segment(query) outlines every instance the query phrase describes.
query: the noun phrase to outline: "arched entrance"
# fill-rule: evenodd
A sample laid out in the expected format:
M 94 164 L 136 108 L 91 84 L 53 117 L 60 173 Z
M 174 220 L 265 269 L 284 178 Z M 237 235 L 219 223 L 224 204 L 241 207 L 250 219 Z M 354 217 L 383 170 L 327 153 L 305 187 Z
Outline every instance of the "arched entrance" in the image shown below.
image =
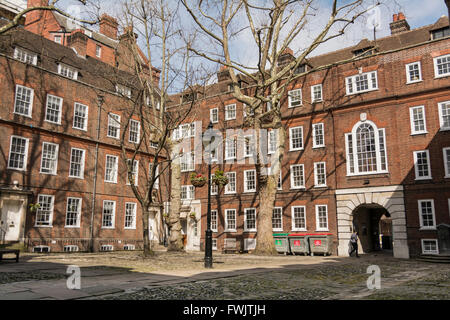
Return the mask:
M 338 243 L 338 256 L 348 256 L 348 245 L 355 221 L 357 227 L 362 228 L 359 230 L 360 236 L 366 231 L 367 237 L 365 246 L 367 250 L 376 248 L 377 242 L 373 233 L 378 225 L 378 233 L 385 232 L 382 228 L 390 228 L 392 237 L 392 241 L 388 239 L 386 245 L 391 242 L 394 257 L 399 258 L 409 258 L 409 251 L 407 243 L 407 233 L 403 186 L 385 186 L 381 187 L 369 187 L 363 188 L 341 189 L 336 190 L 337 219 Z M 363 221 L 365 221 L 367 230 L 363 230 Z
M 390 213 L 384 208 L 375 204 L 369 204 L 367 205 L 361 205 L 354 210 L 353 217 L 353 229 L 357 231 L 359 235 L 360 245 L 359 251 L 362 253 L 376 252 L 381 251 L 392 253 L 393 244 L 392 229 L 392 219 Z

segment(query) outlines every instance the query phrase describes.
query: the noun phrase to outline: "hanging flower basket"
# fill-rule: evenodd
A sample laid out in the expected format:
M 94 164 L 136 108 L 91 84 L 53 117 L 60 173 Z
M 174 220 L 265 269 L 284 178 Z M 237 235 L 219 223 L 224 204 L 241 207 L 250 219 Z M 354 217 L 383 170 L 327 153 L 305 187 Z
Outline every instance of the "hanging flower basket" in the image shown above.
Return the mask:
M 225 176 L 223 171 L 219 170 L 217 170 L 212 178 L 213 183 L 217 185 L 222 187 L 228 184 L 229 182 L 229 181 L 228 177 Z
M 207 180 L 205 177 L 200 174 L 192 173 L 191 178 L 191 184 L 195 187 L 202 187 L 206 184 Z

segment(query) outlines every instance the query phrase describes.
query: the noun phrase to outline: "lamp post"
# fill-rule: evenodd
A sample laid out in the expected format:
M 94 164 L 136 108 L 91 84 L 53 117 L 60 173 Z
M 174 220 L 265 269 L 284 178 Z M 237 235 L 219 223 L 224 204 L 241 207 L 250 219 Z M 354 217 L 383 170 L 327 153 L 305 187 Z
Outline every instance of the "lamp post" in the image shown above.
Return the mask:
M 205 234 L 205 268 L 213 268 L 212 247 L 212 241 L 211 218 L 211 150 L 209 150 L 208 163 L 208 194 L 207 217 L 207 226 Z M 213 128 L 212 122 L 210 122 L 207 128 L 207 132 L 211 132 Z M 207 145 L 211 145 L 214 139 L 214 136 L 211 136 L 209 141 L 208 141 Z

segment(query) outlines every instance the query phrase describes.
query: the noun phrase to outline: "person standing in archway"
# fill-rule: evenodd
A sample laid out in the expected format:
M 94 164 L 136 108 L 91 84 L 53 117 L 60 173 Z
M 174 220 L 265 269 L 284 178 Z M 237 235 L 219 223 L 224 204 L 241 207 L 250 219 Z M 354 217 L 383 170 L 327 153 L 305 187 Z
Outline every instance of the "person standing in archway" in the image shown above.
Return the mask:
M 350 241 L 351 251 L 349 252 L 349 256 L 351 257 L 354 251 L 356 253 L 355 257 L 359 258 L 358 251 L 358 234 L 356 230 L 353 230 L 353 232 L 351 236 Z

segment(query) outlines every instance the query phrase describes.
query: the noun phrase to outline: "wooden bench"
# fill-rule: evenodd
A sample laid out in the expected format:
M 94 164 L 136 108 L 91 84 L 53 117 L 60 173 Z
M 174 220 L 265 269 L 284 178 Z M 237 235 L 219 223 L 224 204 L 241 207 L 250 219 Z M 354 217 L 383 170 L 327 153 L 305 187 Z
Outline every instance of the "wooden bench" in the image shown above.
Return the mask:
M 14 250 L 16 249 L 11 250 L 7 249 L 0 249 L 0 263 L 3 260 L 8 260 L 10 261 L 15 260 L 17 264 L 19 262 L 19 258 L 20 250 Z M 4 253 L 5 254 L 14 254 L 17 256 L 14 258 L 3 258 Z

